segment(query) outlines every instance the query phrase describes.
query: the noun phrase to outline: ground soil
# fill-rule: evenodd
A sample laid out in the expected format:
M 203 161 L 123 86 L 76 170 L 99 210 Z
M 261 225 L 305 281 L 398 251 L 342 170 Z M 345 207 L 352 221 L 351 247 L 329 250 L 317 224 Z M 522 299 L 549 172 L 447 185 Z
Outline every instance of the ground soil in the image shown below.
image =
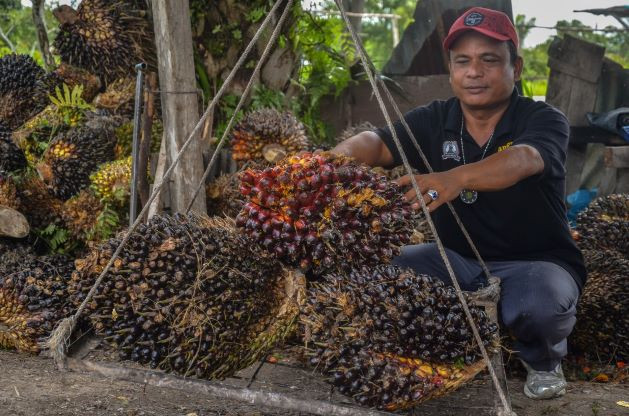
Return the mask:
M 244 403 L 187 393 L 183 391 L 109 379 L 90 373 L 60 372 L 55 369 L 51 359 L 21 355 L 0 350 L 0 415 L 24 415 L 103 416 L 108 415 L 140 416 L 177 415 L 186 416 L 219 415 L 262 415 L 285 416 L 298 414 L 269 408 L 255 407 Z M 619 416 L 629 415 L 629 409 L 616 403 L 620 401 L 629 402 L 629 389 L 627 384 L 572 382 L 565 397 L 550 401 L 532 401 L 523 396 L 521 392 L 523 381 L 512 377 L 509 384 L 513 407 L 519 416 Z M 444 398 L 432 400 L 413 411 L 414 415 L 459 416 L 476 416 L 492 414 L 491 388 L 486 375 L 481 375 L 473 382 Z M 313 398 L 313 377 L 309 372 L 290 367 L 264 364 L 252 388 L 265 389 L 271 384 L 296 397 Z M 243 382 L 253 370 L 248 369 L 241 374 Z

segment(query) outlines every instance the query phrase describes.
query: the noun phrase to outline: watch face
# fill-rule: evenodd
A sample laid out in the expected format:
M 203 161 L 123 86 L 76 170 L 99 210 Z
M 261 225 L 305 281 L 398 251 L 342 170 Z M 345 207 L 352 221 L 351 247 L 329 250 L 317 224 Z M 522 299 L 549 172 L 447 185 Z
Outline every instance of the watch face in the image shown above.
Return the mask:
M 463 189 L 460 193 L 460 198 L 464 203 L 468 204 L 472 204 L 477 200 L 478 196 L 478 195 L 477 191 L 465 189 Z

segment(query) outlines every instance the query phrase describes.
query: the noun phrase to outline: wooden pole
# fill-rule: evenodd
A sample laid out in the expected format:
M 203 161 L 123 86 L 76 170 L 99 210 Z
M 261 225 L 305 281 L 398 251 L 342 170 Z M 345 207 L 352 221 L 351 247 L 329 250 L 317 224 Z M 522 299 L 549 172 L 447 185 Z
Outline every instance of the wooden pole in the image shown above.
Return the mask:
M 157 51 L 163 119 L 167 153 L 173 161 L 179 150 L 199 120 L 198 100 L 194 67 L 192 36 L 189 6 L 189 0 L 157 0 L 152 2 L 156 47 Z M 191 144 L 174 171 L 170 183 L 171 209 L 173 213 L 185 211 L 203 174 L 202 146 L 197 140 Z M 206 214 L 205 193 L 199 193 L 191 209 L 197 213 Z

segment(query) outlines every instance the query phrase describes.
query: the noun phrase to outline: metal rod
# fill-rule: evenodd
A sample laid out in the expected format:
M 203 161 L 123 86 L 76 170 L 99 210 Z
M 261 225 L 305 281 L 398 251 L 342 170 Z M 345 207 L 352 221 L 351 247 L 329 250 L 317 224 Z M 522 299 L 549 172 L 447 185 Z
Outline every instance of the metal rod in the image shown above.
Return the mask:
M 135 97 L 134 120 L 132 147 L 132 171 L 130 199 L 129 225 L 132 226 L 137 216 L 138 200 L 138 167 L 139 163 L 138 159 L 139 155 L 139 137 L 141 126 L 141 117 L 143 98 L 144 71 L 146 68 L 146 63 L 138 63 L 135 67 L 137 73 L 136 80 Z

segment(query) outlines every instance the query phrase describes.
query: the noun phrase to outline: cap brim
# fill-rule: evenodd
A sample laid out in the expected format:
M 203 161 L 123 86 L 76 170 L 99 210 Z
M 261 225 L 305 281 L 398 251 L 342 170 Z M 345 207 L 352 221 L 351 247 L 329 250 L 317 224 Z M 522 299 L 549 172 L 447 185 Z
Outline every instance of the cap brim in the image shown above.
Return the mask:
M 468 27 L 463 27 L 448 34 L 448 35 L 444 40 L 443 44 L 445 51 L 449 50 L 452 44 L 464 33 L 471 31 L 475 31 L 482 34 L 486 36 L 500 41 L 506 41 L 512 39 L 508 36 L 499 34 L 484 28 L 471 26 L 466 26 Z

